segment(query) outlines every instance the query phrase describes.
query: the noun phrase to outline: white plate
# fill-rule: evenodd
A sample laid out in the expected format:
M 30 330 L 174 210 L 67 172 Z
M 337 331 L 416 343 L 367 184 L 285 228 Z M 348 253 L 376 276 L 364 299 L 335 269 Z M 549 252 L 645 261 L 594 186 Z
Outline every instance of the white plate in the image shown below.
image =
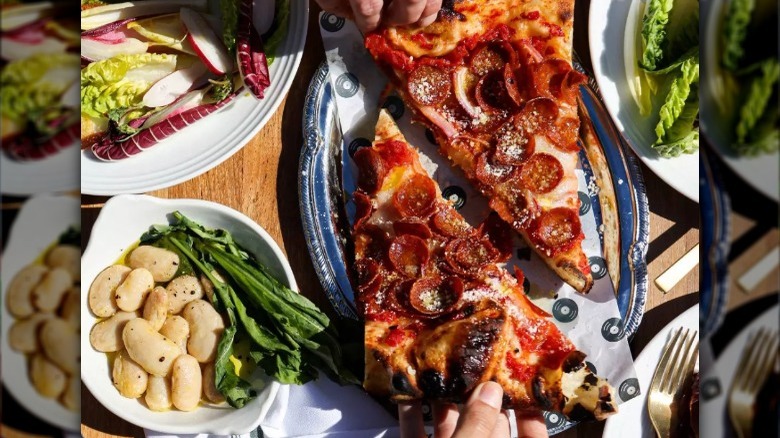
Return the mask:
M 774 331 L 778 331 L 778 317 L 780 313 L 780 308 L 777 304 L 763 313 L 740 331 L 738 335 L 732 339 L 728 345 L 722 352 L 716 362 L 713 371 L 719 383 L 720 391 L 719 395 L 705 400 L 706 396 L 701 398 L 700 412 L 703 418 L 717 419 L 717 421 L 710 421 L 702 422 L 700 426 L 700 437 L 715 437 L 724 436 L 724 431 L 732 429 L 727 412 L 727 398 L 730 387 L 745 348 L 751 336 L 755 335 L 761 328 L 768 328 Z
M 40 160 L 32 161 L 17 161 L 7 157 L 4 153 L 0 153 L 0 193 L 8 195 L 17 195 L 24 196 L 38 194 L 78 190 L 80 186 L 79 161 L 79 143 L 76 143 L 55 154 Z
M 697 304 L 681 314 L 664 327 L 645 347 L 636 359 L 634 364 L 640 389 L 642 395 L 620 405 L 618 413 L 606 421 L 603 436 L 605 438 L 643 437 L 656 437 L 647 414 L 646 397 L 649 385 L 663 351 L 664 346 L 672 330 L 681 327 L 699 331 L 699 305 Z M 702 437 L 708 436 L 702 433 Z
M 56 401 L 43 397 L 36 392 L 28 376 L 26 356 L 11 349 L 8 343 L 8 331 L 15 319 L 6 308 L 6 288 L 18 271 L 33 262 L 71 226 L 80 224 L 80 203 L 78 198 L 67 196 L 44 196 L 32 197 L 23 206 L 17 215 L 9 234 L 8 241 L 2 256 L 2 299 L 2 334 L 0 343 L 2 374 L 2 382 L 11 395 L 28 411 L 42 420 L 65 430 L 78 431 L 80 422 L 80 413 L 68 410 Z
M 90 151 L 81 151 L 81 193 L 96 195 L 112 195 L 126 193 L 138 193 L 169 187 L 193 178 L 213 168 L 227 159 L 239 150 L 262 129 L 284 99 L 291 85 L 302 57 L 308 22 L 308 1 L 292 0 L 288 33 L 278 50 L 279 55 L 270 67 L 271 86 L 267 89 L 263 100 L 258 100 L 246 92 L 225 108 L 208 116 L 191 126 L 169 137 L 148 150 L 135 156 L 115 162 L 103 162 L 96 159 Z
M 634 151 L 640 158 L 657 176 L 683 195 L 696 202 L 699 198 L 699 159 L 698 152 L 674 158 L 663 158 L 650 146 L 655 140 L 654 130 L 659 117 L 657 113 L 649 117 L 642 116 L 630 92 L 624 57 L 624 45 L 634 43 L 633 39 L 625 41 L 626 29 L 641 23 L 639 0 L 591 0 L 589 15 L 589 41 L 592 65 L 602 98 L 613 120 Z
M 82 257 L 81 310 L 81 365 L 82 381 L 99 402 L 113 413 L 131 423 L 147 429 L 174 434 L 203 433 L 222 435 L 246 433 L 255 429 L 264 418 L 272 404 L 281 385 L 277 382 L 269 379 L 256 398 L 240 410 L 225 405 L 217 407 L 201 405 L 193 412 L 176 411 L 153 412 L 139 401 L 122 397 L 111 383 L 109 364 L 106 354 L 94 350 L 90 344 L 89 333 L 97 319 L 90 311 L 87 302 L 89 286 L 99 272 L 116 261 L 130 245 L 134 244 L 152 224 L 168 224 L 166 215 L 177 210 L 205 226 L 225 229 L 232 233 L 236 241 L 253 254 L 282 282 L 297 290 L 297 286 L 290 267 L 276 243 L 259 225 L 241 213 L 222 205 L 206 201 L 185 199 L 167 200 L 144 196 L 127 195 L 112 198 L 106 203 L 93 227 L 88 246 Z
M 720 52 L 719 45 L 722 13 L 728 4 L 726 0 L 713 0 L 700 3 L 706 22 L 704 39 L 706 43 L 701 54 L 702 69 L 709 73 L 701 77 L 703 87 L 705 91 L 700 94 L 700 122 L 707 139 L 727 165 L 744 180 L 757 190 L 775 201 L 780 200 L 780 186 L 777 179 L 780 174 L 780 153 L 766 154 L 753 157 L 741 157 L 734 154 L 730 147 L 731 139 L 733 135 L 733 128 L 730 124 L 721 122 L 725 117 L 716 98 L 721 95 L 723 72 L 718 61 Z

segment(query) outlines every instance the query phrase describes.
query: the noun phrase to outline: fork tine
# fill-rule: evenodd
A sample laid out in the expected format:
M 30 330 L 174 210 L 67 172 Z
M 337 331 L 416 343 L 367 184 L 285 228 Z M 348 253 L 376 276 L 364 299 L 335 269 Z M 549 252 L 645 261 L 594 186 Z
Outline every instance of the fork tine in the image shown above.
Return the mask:
M 698 342 L 694 348 L 694 346 L 696 331 L 686 332 L 686 337 L 680 360 L 676 367 L 675 379 L 671 382 L 673 386 L 670 387 L 670 393 L 676 393 L 682 385 L 687 377 L 687 371 L 695 352 L 698 352 Z
M 736 388 L 745 388 L 750 380 L 749 376 L 752 374 L 755 365 L 755 355 L 758 345 L 758 339 L 763 335 L 763 328 L 759 331 L 751 336 L 746 347 L 743 351 L 741 360 L 737 370 L 738 370 L 732 386 Z
M 762 365 L 763 358 L 770 334 L 768 331 L 762 328 L 754 341 L 755 344 L 751 360 L 751 366 L 749 371 L 746 375 L 743 387 L 748 390 L 759 377 L 760 369 Z
M 671 339 L 666 342 L 661 358 L 657 366 L 651 382 L 651 386 L 650 390 L 659 390 L 663 380 L 663 376 L 668 366 L 669 360 L 670 360 L 673 348 L 676 344 L 679 336 L 681 332 L 680 328 L 673 330 Z
M 758 357 L 755 374 L 749 384 L 749 389 L 753 392 L 757 392 L 766 379 L 766 378 L 773 367 L 776 360 L 777 352 L 777 334 L 772 334 L 767 331 L 762 344 L 760 354 Z
M 694 331 L 692 339 L 692 344 L 688 358 L 687 362 L 684 367 L 682 377 L 680 384 L 681 386 L 692 374 L 696 363 L 698 358 L 699 350 L 699 341 L 696 337 L 698 331 Z
M 662 392 L 667 393 L 671 393 L 675 378 L 679 368 L 680 359 L 688 334 L 689 329 L 685 329 L 682 338 L 677 340 L 674 346 L 674 352 L 667 371 L 664 376 L 664 380 L 661 387 Z

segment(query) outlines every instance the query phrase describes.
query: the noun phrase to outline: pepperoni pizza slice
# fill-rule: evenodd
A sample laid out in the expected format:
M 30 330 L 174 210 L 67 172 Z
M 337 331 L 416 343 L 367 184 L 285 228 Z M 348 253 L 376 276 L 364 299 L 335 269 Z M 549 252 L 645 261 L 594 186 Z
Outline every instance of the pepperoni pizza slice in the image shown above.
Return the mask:
M 353 232 L 355 255 L 353 276 L 358 310 L 365 321 L 365 389 L 371 394 L 397 402 L 421 399 L 461 402 L 478 383 L 489 380 L 497 381 L 504 389 L 504 408 L 556 410 L 573 419 L 603 418 L 617 411 L 613 390 L 606 380 L 594 375 L 584 364 L 584 356 L 550 319 L 548 314 L 533 304 L 522 291 L 523 273 L 516 267 L 511 275 L 503 266 L 510 256 L 511 229 L 494 215 L 477 229 L 468 224 L 442 195 L 437 184 L 422 168 L 417 151 L 407 143 L 388 113 L 382 110 L 377 127 L 374 145 L 359 150 L 353 155 L 359 171 L 358 189 L 353 195 L 356 211 Z
M 589 263 L 582 249 L 583 234 L 578 212 L 580 205 L 576 172 L 579 152 L 577 98 L 579 87 L 586 79 L 571 66 L 571 44 L 573 0 L 464 0 L 445 6 L 434 23 L 426 27 L 387 27 L 366 36 L 366 47 L 414 113 L 415 119 L 432 129 L 442 153 L 461 169 L 476 188 L 489 199 L 490 207 L 512 226 L 562 279 L 581 293 L 588 293 L 593 283 Z

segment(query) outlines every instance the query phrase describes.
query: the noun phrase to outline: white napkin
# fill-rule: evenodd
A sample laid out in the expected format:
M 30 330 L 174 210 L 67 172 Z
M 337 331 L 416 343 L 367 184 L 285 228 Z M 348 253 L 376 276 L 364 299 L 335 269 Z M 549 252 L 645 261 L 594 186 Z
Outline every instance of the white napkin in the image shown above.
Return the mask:
M 318 379 L 301 386 L 283 385 L 278 392 L 275 400 L 261 425 L 262 435 L 254 432 L 250 434 L 241 435 L 241 438 L 251 438 L 259 436 L 270 438 L 313 438 L 326 437 L 349 438 L 394 438 L 400 435 L 397 420 L 380 405 L 357 386 L 341 386 L 322 376 Z M 174 435 L 148 430 L 144 430 L 148 438 L 170 438 Z M 217 436 L 205 434 L 186 435 L 187 438 L 217 438 Z

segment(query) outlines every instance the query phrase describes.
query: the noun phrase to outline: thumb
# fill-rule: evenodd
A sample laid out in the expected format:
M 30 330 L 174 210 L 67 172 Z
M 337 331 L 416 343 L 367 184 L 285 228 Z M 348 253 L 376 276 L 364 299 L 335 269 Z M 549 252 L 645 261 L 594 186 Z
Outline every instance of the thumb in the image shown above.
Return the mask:
M 473 392 L 460 416 L 457 428 L 452 438 L 466 438 L 490 436 L 497 422 L 502 403 L 503 391 L 500 385 L 492 381 L 488 381 L 479 385 Z

